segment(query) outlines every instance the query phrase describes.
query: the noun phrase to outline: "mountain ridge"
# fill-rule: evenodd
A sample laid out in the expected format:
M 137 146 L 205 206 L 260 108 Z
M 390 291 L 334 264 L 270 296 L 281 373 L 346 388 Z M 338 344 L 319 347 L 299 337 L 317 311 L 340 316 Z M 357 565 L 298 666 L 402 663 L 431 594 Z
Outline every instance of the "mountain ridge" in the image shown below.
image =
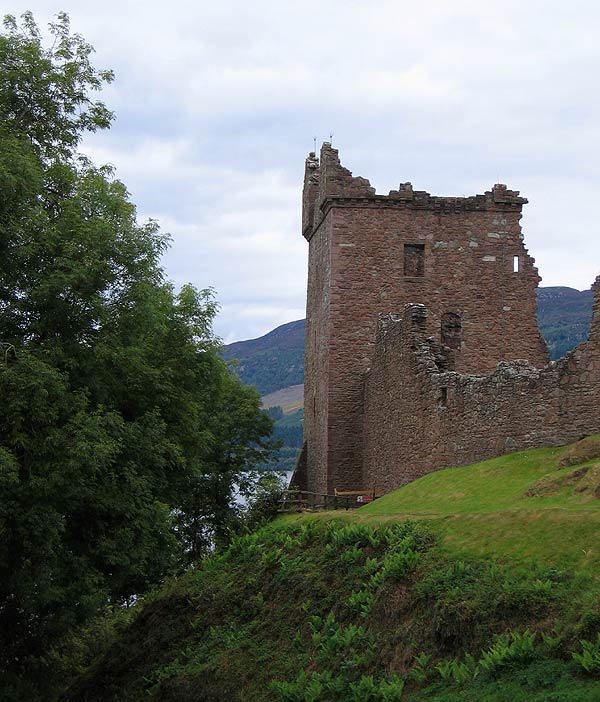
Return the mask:
M 290 322 L 280 326 L 260 337 L 244 341 L 240 341 L 224 346 L 222 354 L 226 361 L 237 360 L 234 369 L 243 382 L 256 388 L 262 396 L 290 386 L 302 384 L 304 380 L 304 347 L 305 319 Z

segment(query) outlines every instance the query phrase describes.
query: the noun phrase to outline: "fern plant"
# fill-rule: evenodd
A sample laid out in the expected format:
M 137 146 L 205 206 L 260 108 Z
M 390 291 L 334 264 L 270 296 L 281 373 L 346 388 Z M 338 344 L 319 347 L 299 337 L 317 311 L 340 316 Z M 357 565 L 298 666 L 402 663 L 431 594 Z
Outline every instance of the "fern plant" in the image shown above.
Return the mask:
M 585 640 L 581 640 L 582 652 L 580 653 L 574 652 L 572 655 L 573 660 L 580 665 L 581 668 L 588 673 L 593 674 L 600 674 L 600 633 L 598 633 L 595 643 Z

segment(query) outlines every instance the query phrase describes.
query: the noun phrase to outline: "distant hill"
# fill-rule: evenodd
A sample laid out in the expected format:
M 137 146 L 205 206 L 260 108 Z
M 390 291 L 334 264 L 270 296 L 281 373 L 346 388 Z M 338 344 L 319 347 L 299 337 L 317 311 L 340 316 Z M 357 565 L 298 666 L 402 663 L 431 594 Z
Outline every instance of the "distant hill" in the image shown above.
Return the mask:
M 253 386 L 263 395 L 294 385 L 304 384 L 304 348 L 305 320 L 298 320 L 280 326 L 262 337 L 246 341 L 236 342 L 224 347 L 223 355 L 226 360 L 239 359 L 236 371 L 243 382 Z
M 243 382 L 252 385 L 263 395 L 303 383 L 305 320 L 299 320 L 280 326 L 258 339 L 236 342 L 225 347 L 224 355 L 226 359 L 239 358 L 237 371 Z M 547 342 L 552 360 L 558 359 L 578 344 L 587 339 L 592 309 L 593 295 L 591 290 L 580 291 L 567 287 L 546 287 L 537 289 L 537 315 L 541 332 Z
M 538 301 L 537 314 L 540 330 L 547 343 L 551 358 L 555 360 L 563 356 L 581 342 L 587 340 L 592 312 L 593 296 L 592 290 L 579 291 L 568 287 L 547 287 L 538 289 L 537 294 Z

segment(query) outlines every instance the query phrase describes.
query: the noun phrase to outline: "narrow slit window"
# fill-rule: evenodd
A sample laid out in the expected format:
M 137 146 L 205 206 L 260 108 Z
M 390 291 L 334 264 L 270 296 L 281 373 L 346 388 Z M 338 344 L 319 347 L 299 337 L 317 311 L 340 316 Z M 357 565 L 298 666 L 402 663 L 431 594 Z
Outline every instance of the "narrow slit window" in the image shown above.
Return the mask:
M 424 244 L 404 244 L 404 275 L 407 277 L 423 277 L 425 273 L 425 248 Z
M 513 272 L 518 273 L 520 270 L 520 258 L 518 255 L 514 255 L 513 258 Z
M 444 386 L 440 388 L 441 392 L 439 402 L 440 407 L 447 407 L 448 399 L 448 392 L 447 387 Z

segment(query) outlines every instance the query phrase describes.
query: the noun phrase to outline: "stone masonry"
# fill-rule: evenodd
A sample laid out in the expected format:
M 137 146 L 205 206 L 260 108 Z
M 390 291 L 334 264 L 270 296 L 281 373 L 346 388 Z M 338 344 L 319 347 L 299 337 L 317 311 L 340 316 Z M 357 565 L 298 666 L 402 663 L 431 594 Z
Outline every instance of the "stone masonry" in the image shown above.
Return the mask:
M 365 384 L 363 478 L 372 489 L 387 491 L 439 468 L 466 464 L 512 451 L 532 447 L 561 445 L 600 431 L 600 276 L 596 281 L 594 314 L 589 340 L 559 360 L 539 369 L 524 360 L 500 362 L 492 373 L 484 375 L 462 374 L 445 370 L 445 351 L 430 334 L 428 309 L 422 305 L 407 305 L 402 316 L 382 315 L 379 320 L 379 328 L 372 368 L 367 375 Z
M 559 419 L 569 417 L 570 387 L 588 387 L 595 368 L 594 344 L 561 361 L 566 371 L 548 363 L 548 356 L 535 319 L 535 290 L 540 277 L 523 244 L 520 222 L 524 198 L 500 184 L 484 194 L 461 198 L 432 196 L 404 183 L 386 196 L 377 195 L 367 179 L 355 177 L 340 164 L 337 151 L 325 142 L 319 160 L 311 153 L 306 162 L 302 218 L 303 234 L 309 243 L 305 380 L 305 442 L 294 479 L 302 488 L 329 493 L 336 489 L 390 489 L 437 468 L 471 461 L 525 446 L 555 443 L 600 427 L 597 411 L 588 397 L 585 417 L 573 425 L 572 432 L 558 432 Z M 546 410 L 531 410 L 521 428 L 497 421 L 522 402 L 527 387 L 539 405 L 554 397 Z M 557 417 L 535 428 L 541 412 Z M 479 402 L 477 431 L 467 438 Z M 507 377 L 521 393 L 511 398 Z M 578 392 L 573 406 L 583 400 L 584 391 Z

